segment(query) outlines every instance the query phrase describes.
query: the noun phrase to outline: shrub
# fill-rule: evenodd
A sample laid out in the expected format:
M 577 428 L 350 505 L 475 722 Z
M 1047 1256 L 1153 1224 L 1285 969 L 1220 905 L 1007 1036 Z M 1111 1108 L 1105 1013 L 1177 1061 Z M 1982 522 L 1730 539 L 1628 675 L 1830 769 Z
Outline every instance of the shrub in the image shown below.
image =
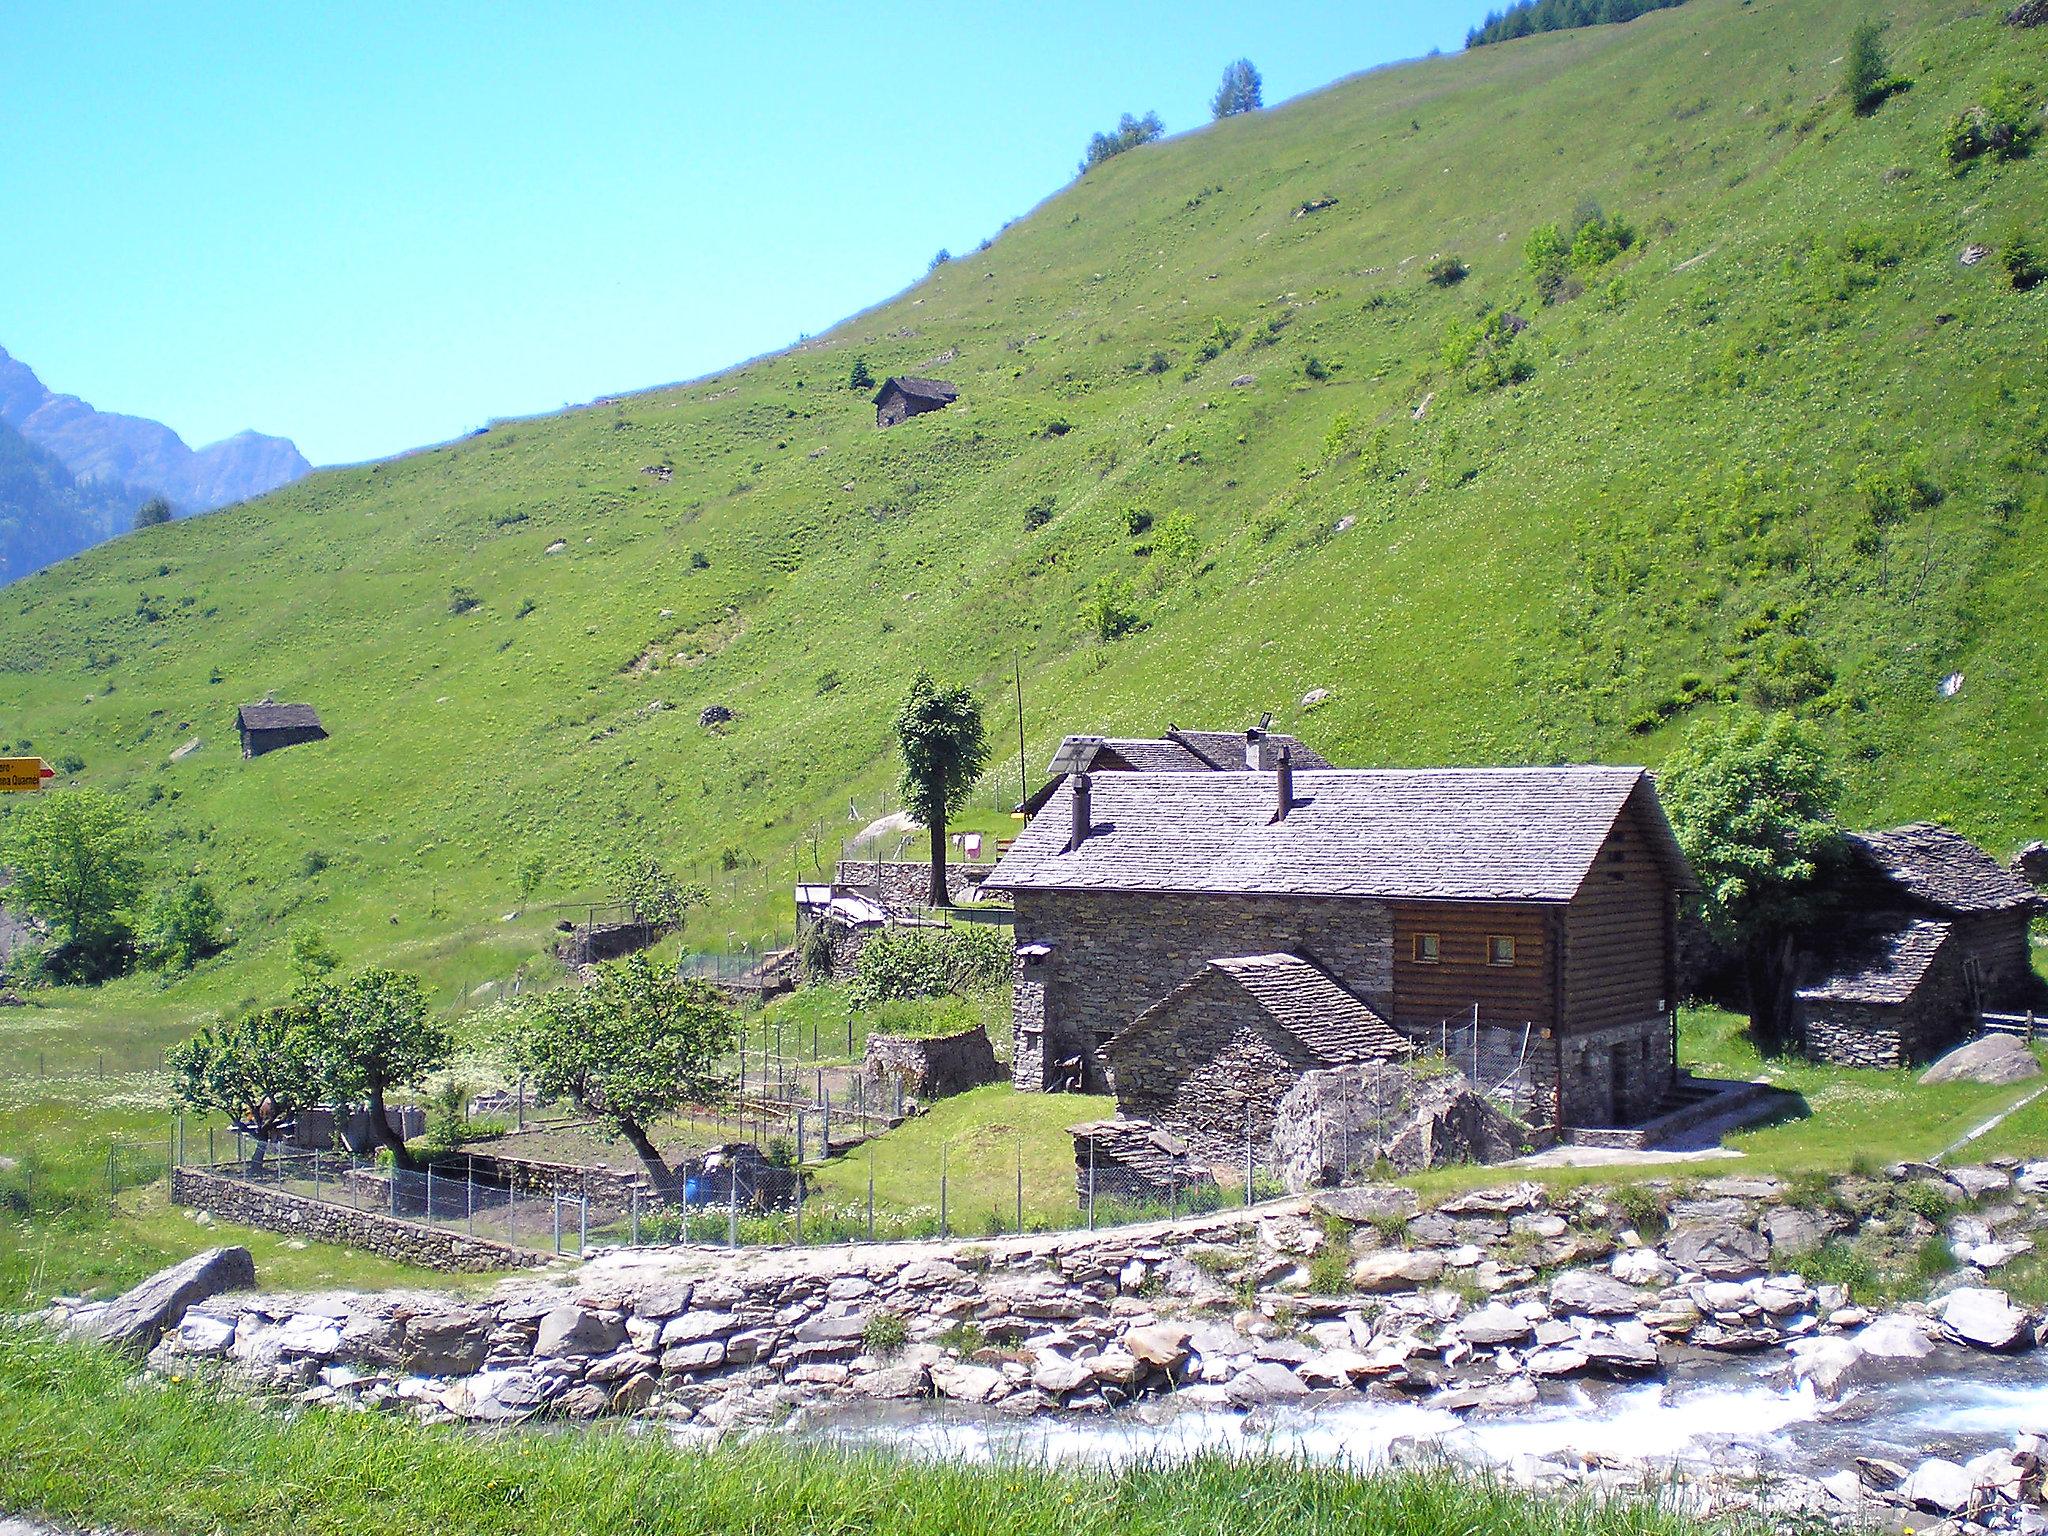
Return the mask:
M 1054 511 L 1054 499 L 1046 495 L 1025 508 L 1023 516 L 1024 527 L 1028 530 L 1034 530 L 1046 525 L 1052 520 Z
M 1958 1207 L 1956 1202 L 1945 1190 L 1930 1180 L 1920 1179 L 1897 1187 L 1896 1200 L 1899 1206 L 1931 1222 L 1940 1223 L 1954 1215 Z
M 998 985 L 1009 977 L 1013 957 L 1007 932 L 993 925 L 965 924 L 957 928 L 893 927 L 876 932 L 863 946 L 850 1000 L 856 1008 L 872 1008 L 887 1002 L 941 997 L 951 993 Z
M 1661 1235 L 1668 1225 L 1667 1212 L 1664 1197 L 1659 1191 L 1644 1184 L 1626 1184 L 1614 1191 L 1609 1202 L 1621 1213 L 1628 1225 L 1644 1238 L 1654 1238 Z
M 1142 118 L 1126 113 L 1122 115 L 1115 130 L 1108 133 L 1098 132 L 1092 136 L 1078 170 L 1083 174 L 1113 157 L 1156 140 L 1164 135 L 1164 124 L 1155 112 L 1147 112 Z
M 907 1321 L 900 1313 L 884 1308 L 869 1314 L 864 1321 L 861 1333 L 862 1348 L 868 1354 L 884 1358 L 892 1357 L 901 1351 L 909 1341 Z
M 1842 1286 L 1854 1301 L 1865 1302 L 1876 1299 L 1879 1288 L 1879 1278 L 1874 1266 L 1866 1256 L 1849 1244 L 1838 1239 L 1830 1239 L 1808 1253 L 1796 1257 L 1790 1266 L 1811 1284 L 1818 1286 L 1830 1284 Z
M 1330 376 L 1330 368 L 1318 356 L 1311 354 L 1303 362 L 1303 373 L 1310 380 L 1319 382 L 1327 380 Z
M 2010 227 L 2001 240 L 1998 255 L 2011 287 L 2017 291 L 2029 291 L 2048 279 L 2048 262 L 2044 260 L 2028 231 L 2016 222 Z
M 797 966 L 800 976 L 807 982 L 815 983 L 830 979 L 833 966 L 833 947 L 830 928 L 820 921 L 804 922 L 797 931 L 795 945 Z
M 1160 375 L 1166 373 L 1171 367 L 1170 359 L 1164 351 L 1155 350 L 1150 353 L 1143 366 L 1142 371 L 1149 375 Z
M 987 1335 L 980 1326 L 971 1322 L 961 1322 L 953 1325 L 938 1335 L 934 1341 L 943 1349 L 953 1351 L 963 1356 L 970 1356 L 987 1346 Z
M 855 391 L 864 391 L 876 388 L 876 382 L 864 357 L 857 357 L 853 363 L 848 382 L 848 389 Z
M 709 568 L 710 562 L 707 555 L 701 550 L 692 550 L 689 557 L 689 564 L 692 569 L 700 570 Z
M 1100 581 L 1085 613 L 1090 626 L 1100 643 L 1111 643 L 1143 628 L 1143 621 L 1130 596 L 1127 583 L 1115 576 Z
M 201 960 L 227 947 L 219 903 L 204 879 L 194 878 L 173 889 L 158 894 L 145 917 L 142 930 L 141 951 L 146 962 L 159 969 L 185 971 Z
M 1834 684 L 1835 672 L 1817 645 L 1805 636 L 1782 636 L 1750 662 L 1750 690 L 1754 703 L 1763 708 L 1788 708 L 1821 696 Z
M 1432 261 L 1426 270 L 1427 280 L 1438 287 L 1449 288 L 1463 281 L 1469 274 L 1469 267 L 1456 255 L 1444 255 Z
M 1136 506 L 1128 506 L 1124 509 L 1123 517 L 1127 533 L 1133 537 L 1141 536 L 1153 526 L 1153 516 L 1149 510 Z
M 1570 265 L 1576 272 L 1587 273 L 1610 262 L 1633 246 L 1637 237 L 1634 228 L 1619 215 L 1607 216 L 1596 213 L 1575 229 L 1569 254 Z
M 447 610 L 452 615 L 463 615 L 481 606 L 481 599 L 470 589 L 465 586 L 458 586 L 451 588 Z
M 1858 115 L 1870 115 L 1891 95 L 1910 87 L 1911 82 L 1892 73 L 1881 43 L 1882 28 L 1877 22 L 1866 22 L 1854 28 L 1844 58 L 1843 90 Z

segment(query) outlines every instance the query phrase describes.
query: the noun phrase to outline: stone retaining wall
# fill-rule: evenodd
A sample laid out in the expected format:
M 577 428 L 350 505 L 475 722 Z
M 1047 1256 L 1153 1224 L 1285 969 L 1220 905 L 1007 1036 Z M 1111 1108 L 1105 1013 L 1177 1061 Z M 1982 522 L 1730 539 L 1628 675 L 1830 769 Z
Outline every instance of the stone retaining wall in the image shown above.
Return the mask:
M 891 861 L 841 860 L 835 865 L 834 886 L 857 890 L 891 909 L 904 909 L 929 905 L 930 871 L 929 861 Z M 946 882 L 949 898 L 956 901 L 965 890 L 979 885 L 994 868 L 993 862 L 957 862 L 948 857 Z
M 430 1158 L 436 1174 L 463 1180 L 472 1170 L 477 1181 L 526 1195 L 550 1198 L 556 1195 L 585 1198 L 600 1204 L 627 1206 L 636 1190 L 645 1196 L 650 1187 L 642 1170 L 625 1171 L 566 1163 L 522 1156 L 512 1138 L 492 1142 L 493 1151 L 463 1151 Z
M 928 1038 L 869 1035 L 862 1071 L 886 1091 L 888 1085 L 901 1082 L 904 1093 L 924 1100 L 948 1096 L 1000 1080 L 1003 1075 L 985 1030 L 980 1026 L 951 1035 Z
M 548 1262 L 549 1256 L 372 1212 L 330 1204 L 276 1189 L 225 1178 L 195 1168 L 173 1168 L 170 1195 L 174 1204 L 202 1209 L 216 1217 L 267 1230 L 360 1248 L 411 1264 L 448 1272 L 479 1272 L 535 1266 Z

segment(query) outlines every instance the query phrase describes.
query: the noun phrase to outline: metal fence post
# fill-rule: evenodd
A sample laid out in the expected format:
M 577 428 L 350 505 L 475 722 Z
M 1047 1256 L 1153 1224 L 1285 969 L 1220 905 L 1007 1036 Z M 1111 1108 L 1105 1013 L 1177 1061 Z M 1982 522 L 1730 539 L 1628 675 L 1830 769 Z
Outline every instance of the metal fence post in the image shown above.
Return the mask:
M 587 1193 L 579 1196 L 579 1223 L 578 1238 L 579 1244 L 578 1253 L 579 1257 L 586 1255 L 588 1247 L 588 1212 L 589 1206 Z
M 116 1164 L 118 1141 L 110 1141 L 108 1155 L 108 1173 L 109 1195 L 110 1205 L 118 1193 Z
M 561 1197 L 558 1190 L 553 1193 L 552 1200 L 553 1234 L 553 1251 L 559 1255 L 561 1251 Z
M 949 1236 L 949 1210 L 948 1206 L 949 1182 L 949 1158 L 950 1142 L 942 1142 L 942 1164 L 940 1184 L 940 1206 L 941 1228 L 940 1236 L 942 1240 Z
M 474 1236 L 474 1193 L 473 1160 L 472 1167 L 466 1171 L 465 1188 L 465 1228 L 468 1235 Z
M 637 1247 L 640 1243 L 640 1191 L 635 1187 L 629 1194 L 630 1208 L 630 1245 Z
M 1244 1159 L 1244 1203 L 1248 1207 L 1254 1203 L 1253 1184 L 1254 1165 L 1253 1138 L 1253 1122 L 1251 1105 L 1247 1102 L 1246 1111 L 1245 1148 Z
M 728 1171 L 729 1183 L 728 1245 L 730 1249 L 737 1249 L 739 1183 L 737 1159 L 733 1159 L 730 1163 Z
M 793 1169 L 795 1190 L 794 1215 L 794 1240 L 796 1245 L 803 1246 L 803 1231 L 804 1183 L 800 1159 L 798 1165 Z
M 319 1150 L 315 1148 L 312 1154 L 313 1159 L 314 1189 L 314 1198 L 317 1203 L 321 1198 L 320 1161 Z
M 425 1170 L 425 1204 L 424 1219 L 431 1225 L 435 1215 L 433 1197 L 433 1169 L 431 1163 L 428 1163 Z
M 1021 1164 L 1021 1134 L 1014 1144 L 1015 1155 L 1016 1229 L 1020 1237 L 1024 1231 L 1023 1202 L 1023 1184 Z
M 1086 1196 L 1087 1229 L 1091 1231 L 1095 1230 L 1096 1173 L 1096 1143 L 1091 1135 L 1088 1147 L 1088 1178 Z

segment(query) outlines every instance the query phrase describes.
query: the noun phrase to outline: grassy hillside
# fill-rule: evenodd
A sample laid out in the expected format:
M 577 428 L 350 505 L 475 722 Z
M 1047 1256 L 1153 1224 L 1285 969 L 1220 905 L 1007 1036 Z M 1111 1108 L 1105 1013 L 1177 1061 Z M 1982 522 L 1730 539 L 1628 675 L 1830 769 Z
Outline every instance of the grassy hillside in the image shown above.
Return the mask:
M 387 464 L 320 474 L 248 507 L 139 533 L 0 591 L 0 744 L 85 759 L 82 775 L 143 806 L 171 865 L 204 869 L 227 899 L 238 945 L 168 991 L 148 977 L 107 988 L 89 1012 L 0 1015 L 0 1046 L 56 1045 L 77 1017 L 148 1050 L 205 1012 L 282 986 L 284 933 L 312 921 L 349 955 L 425 967 L 451 997 L 534 952 L 546 914 L 511 919 L 522 861 L 544 858 L 541 902 L 597 892 L 607 855 L 642 847 L 697 868 L 740 867 L 699 934 L 759 932 L 782 917 L 794 849 L 824 856 L 888 783 L 887 716 L 918 665 L 976 684 L 991 700 L 996 750 L 984 815 L 1016 784 L 1009 668 L 1021 658 L 1033 772 L 1063 731 L 1243 723 L 1265 708 L 1340 763 L 1658 759 L 1690 717 L 1745 694 L 1808 712 L 1841 748 L 1859 821 L 1944 816 L 2000 849 L 2048 829 L 2048 371 L 2041 366 L 2048 286 L 2015 292 L 1996 257 L 1965 267 L 1958 253 L 2048 214 L 2048 152 L 1951 173 L 1942 128 L 2005 77 L 2048 86 L 2048 34 L 2002 27 L 1992 5 L 1913 0 L 1882 8 L 1894 66 L 1915 85 L 1862 119 L 1839 96 L 1839 55 L 1865 4 L 1831 0 L 1696 0 L 1625 26 L 1549 34 L 1396 68 L 1113 160 L 898 298 L 790 351 L 697 383 L 531 421 Z M 1641 235 L 1566 303 L 1542 304 L 1521 256 L 1531 229 L 1594 200 Z M 243 763 L 229 729 L 234 705 L 270 692 L 319 705 L 333 739 Z M 883 434 L 847 378 L 855 362 L 956 380 L 963 402 Z M 1530 376 L 1492 388 L 1456 338 L 1497 306 L 1529 323 L 1500 353 Z M 1470 270 L 1449 286 L 1426 275 L 1446 255 Z M 697 724 L 714 702 L 738 712 L 722 732 Z M 1101 639 L 1103 595 L 1131 632 Z

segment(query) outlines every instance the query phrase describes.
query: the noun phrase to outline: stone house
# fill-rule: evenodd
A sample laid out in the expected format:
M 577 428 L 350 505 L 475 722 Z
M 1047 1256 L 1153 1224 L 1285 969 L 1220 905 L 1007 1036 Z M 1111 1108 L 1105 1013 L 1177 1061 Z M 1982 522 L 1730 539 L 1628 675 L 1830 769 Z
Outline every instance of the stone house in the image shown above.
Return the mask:
M 1200 1156 L 1226 1160 L 1271 1137 L 1277 1104 L 1305 1072 L 1359 1062 L 1404 1059 L 1412 1053 L 1411 1043 L 1311 961 L 1285 953 L 1215 958 L 1108 1040 L 1103 1053 L 1117 1090 L 1119 1114 L 1156 1122 L 1186 1139 Z
M 942 409 L 957 399 L 959 392 L 955 384 L 945 381 L 902 376 L 886 379 L 873 400 L 877 410 L 876 426 L 882 430 L 899 424 L 913 416 Z
M 1242 732 L 1187 730 L 1172 725 L 1160 739 L 1076 735 L 1065 737 L 1049 771 L 1051 777 L 1016 809 L 1027 818 L 1038 815 L 1071 771 L 1102 772 L 1178 772 L 1273 771 L 1285 755 L 1296 770 L 1328 770 L 1332 765 L 1292 735 L 1269 731 L 1263 724 Z
M 2039 985 L 2029 957 L 2029 923 L 2047 904 L 2028 882 L 1958 833 L 1924 822 L 1885 831 L 1849 835 L 1847 863 L 1832 892 L 1846 917 L 1831 924 L 1803 957 L 1794 1002 L 1794 1022 L 1807 1055 L 1838 1065 L 1896 1067 L 1930 1060 L 1976 1032 L 1980 1012 L 2023 1009 L 2038 1002 Z
M 235 723 L 244 758 L 249 759 L 286 746 L 325 739 L 327 735 L 313 706 L 305 704 L 282 704 L 267 701 L 238 707 Z
M 1120 1052 L 1112 1042 L 1152 1008 L 1209 972 L 1199 991 L 1181 994 L 1172 1012 L 1224 1007 L 1235 985 L 1238 1027 L 1267 1042 L 1287 1033 L 1217 960 L 1286 955 L 1312 970 L 1411 1043 L 1449 1046 L 1482 1084 L 1518 1074 L 1540 1123 L 1562 1128 L 1636 1124 L 1658 1111 L 1675 1084 L 1675 945 L 1678 896 L 1695 885 L 1646 772 L 1638 768 L 1295 770 L 1285 755 L 1272 771 L 1071 773 L 984 883 L 1013 898 L 1017 954 L 1013 1082 L 1023 1091 L 1078 1087 L 1138 1102 L 1178 1091 L 1137 1082 L 1144 1033 Z M 1267 1090 L 1249 1079 L 1232 1090 L 1248 1098 Z

